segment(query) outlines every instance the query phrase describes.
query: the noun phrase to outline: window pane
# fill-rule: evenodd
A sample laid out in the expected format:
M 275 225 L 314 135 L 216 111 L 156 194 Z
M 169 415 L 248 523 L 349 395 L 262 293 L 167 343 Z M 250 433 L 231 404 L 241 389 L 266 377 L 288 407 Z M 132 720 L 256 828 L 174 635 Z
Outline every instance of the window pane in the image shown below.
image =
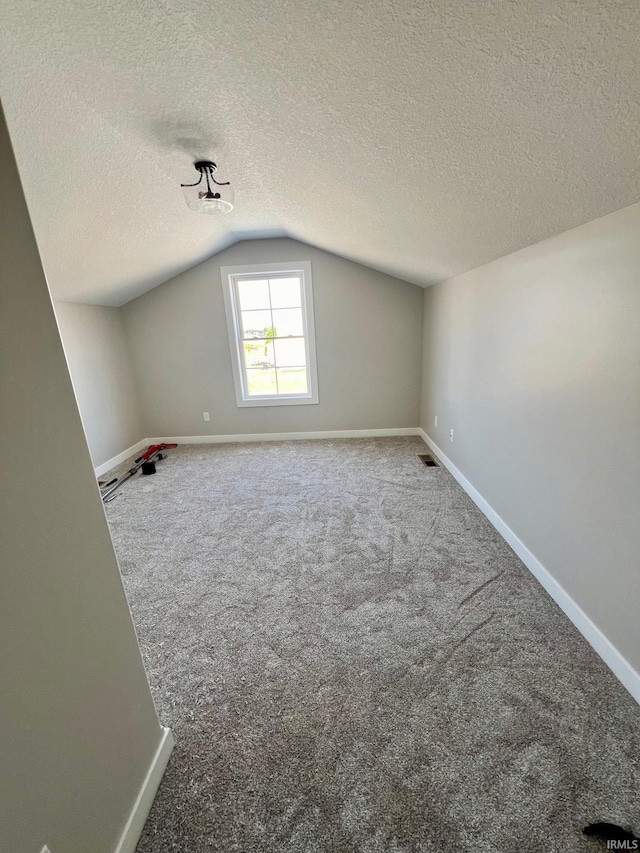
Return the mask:
M 242 333 L 243 337 L 258 337 L 263 338 L 271 336 L 270 331 L 272 323 L 272 318 L 271 311 L 241 311 Z
M 246 368 L 269 367 L 275 367 L 273 343 L 267 340 L 256 340 L 243 343 L 245 363 Z
M 291 309 L 280 309 L 272 311 L 274 329 L 277 337 L 298 336 L 303 336 L 303 321 L 301 308 L 293 308 Z
M 237 284 L 240 307 L 241 311 L 260 309 L 268 309 L 270 306 L 268 280 L 247 279 L 245 280 L 238 280 Z
M 284 308 L 301 306 L 301 298 L 300 277 L 282 278 L 270 279 L 269 283 L 271 294 L 271 304 L 273 308 Z
M 276 380 L 276 371 L 272 369 L 247 369 L 246 373 L 247 379 L 247 391 L 249 396 L 263 396 L 276 395 L 277 391 Z
M 277 369 L 279 394 L 303 394 L 308 393 L 307 375 L 306 368 L 299 367 L 293 368 Z
M 304 338 L 293 338 L 295 339 L 277 340 L 274 342 L 276 362 L 278 367 L 295 366 L 306 366 L 305 347 Z

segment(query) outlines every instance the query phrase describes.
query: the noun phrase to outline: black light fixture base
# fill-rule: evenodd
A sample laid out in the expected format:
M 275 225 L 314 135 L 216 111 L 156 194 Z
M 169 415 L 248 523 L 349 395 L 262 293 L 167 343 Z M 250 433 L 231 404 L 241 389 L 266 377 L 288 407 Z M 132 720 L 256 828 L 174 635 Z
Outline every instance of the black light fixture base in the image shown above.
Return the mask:
M 199 212 L 211 212 L 216 211 L 227 212 L 233 209 L 233 190 L 225 190 L 225 195 L 230 197 L 221 198 L 221 192 L 214 192 L 214 186 L 229 187 L 231 182 L 218 182 L 214 176 L 218 169 L 214 161 L 208 160 L 199 160 L 192 163 L 198 174 L 198 180 L 193 183 L 181 184 L 189 207 Z M 211 204 L 207 210 L 207 202 L 217 202 L 216 206 Z M 190 192 L 191 188 L 202 188 L 194 193 Z
M 216 164 L 213 161 L 203 160 L 201 161 L 196 161 L 194 164 L 195 169 L 201 172 L 204 170 L 209 168 L 215 171 L 217 168 Z

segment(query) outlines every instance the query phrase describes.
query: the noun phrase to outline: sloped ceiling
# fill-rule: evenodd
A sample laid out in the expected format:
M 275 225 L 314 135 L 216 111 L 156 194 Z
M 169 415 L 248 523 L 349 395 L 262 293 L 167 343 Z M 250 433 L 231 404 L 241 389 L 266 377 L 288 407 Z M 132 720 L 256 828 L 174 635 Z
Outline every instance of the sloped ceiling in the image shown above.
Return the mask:
M 51 289 L 56 299 L 120 305 L 240 238 L 287 235 L 425 286 L 639 200 L 640 118 L 637 53 L 640 36 L 640 3 L 632 0 L 226 0 L 1 0 L 0 88 Z M 193 178 L 192 160 L 212 156 L 236 186 L 236 209 L 219 219 L 190 212 L 178 185 Z

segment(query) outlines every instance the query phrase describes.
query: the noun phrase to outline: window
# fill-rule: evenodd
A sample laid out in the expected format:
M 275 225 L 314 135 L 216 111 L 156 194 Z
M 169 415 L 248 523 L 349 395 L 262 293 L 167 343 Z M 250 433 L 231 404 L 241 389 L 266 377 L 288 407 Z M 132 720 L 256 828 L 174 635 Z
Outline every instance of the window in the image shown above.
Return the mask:
M 221 268 L 237 406 L 311 404 L 318 402 L 316 362 L 311 273 L 311 265 L 308 261 L 273 265 L 230 267 Z

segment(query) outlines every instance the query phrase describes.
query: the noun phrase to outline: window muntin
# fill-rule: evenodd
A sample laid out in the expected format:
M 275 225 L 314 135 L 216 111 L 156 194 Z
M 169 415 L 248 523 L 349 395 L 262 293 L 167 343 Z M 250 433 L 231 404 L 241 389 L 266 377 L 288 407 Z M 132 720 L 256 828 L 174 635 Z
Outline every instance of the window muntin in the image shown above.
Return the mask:
M 225 298 L 238 405 L 256 405 L 317 403 L 317 389 L 310 263 L 306 263 L 270 269 L 263 267 L 222 268 L 223 283 L 227 279 Z

